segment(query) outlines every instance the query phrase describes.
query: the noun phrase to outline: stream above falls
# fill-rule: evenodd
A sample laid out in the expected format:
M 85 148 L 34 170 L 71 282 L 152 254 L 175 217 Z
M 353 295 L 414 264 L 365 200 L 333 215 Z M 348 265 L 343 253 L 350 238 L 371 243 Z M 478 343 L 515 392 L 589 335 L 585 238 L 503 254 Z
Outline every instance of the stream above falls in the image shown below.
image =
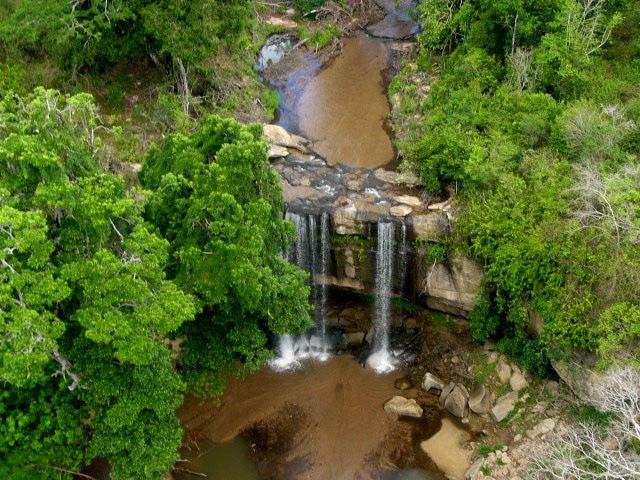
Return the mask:
M 390 79 L 390 69 L 395 42 L 411 37 L 419 28 L 410 18 L 408 12 L 412 2 L 406 0 L 398 4 L 393 0 L 378 1 L 387 13 L 383 20 L 354 35 L 342 39 L 337 56 L 302 48 L 288 34 L 269 37 L 255 66 L 269 86 L 278 90 L 280 97 L 277 124 L 289 131 L 303 135 L 313 141 L 313 150 L 331 164 L 340 163 L 356 167 L 375 168 L 395 165 L 396 157 L 389 122 L 390 108 L 386 93 Z

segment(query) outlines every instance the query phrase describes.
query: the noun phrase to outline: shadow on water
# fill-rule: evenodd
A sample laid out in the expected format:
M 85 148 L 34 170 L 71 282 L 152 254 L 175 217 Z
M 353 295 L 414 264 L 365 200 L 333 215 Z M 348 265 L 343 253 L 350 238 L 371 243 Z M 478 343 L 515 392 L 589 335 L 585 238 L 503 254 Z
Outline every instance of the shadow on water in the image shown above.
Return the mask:
M 173 475 L 176 480 L 192 480 L 196 478 L 203 478 L 188 472 L 197 472 L 206 475 L 209 480 L 259 480 L 258 471 L 256 466 L 251 459 L 251 449 L 244 439 L 239 436 L 229 442 L 223 443 L 216 443 L 205 439 L 191 445 L 191 447 L 182 449 L 182 458 L 186 461 L 178 463 Z

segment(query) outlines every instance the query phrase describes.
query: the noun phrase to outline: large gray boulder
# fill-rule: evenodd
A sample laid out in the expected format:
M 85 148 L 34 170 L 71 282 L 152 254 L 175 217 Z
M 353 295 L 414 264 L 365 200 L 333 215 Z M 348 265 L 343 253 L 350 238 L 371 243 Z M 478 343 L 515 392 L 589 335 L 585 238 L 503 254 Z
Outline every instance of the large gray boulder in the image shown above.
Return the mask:
M 522 373 L 514 371 L 511 376 L 509 381 L 512 391 L 519 391 L 527 387 L 528 387 L 528 383 L 526 379 Z
M 443 404 L 445 403 L 446 399 L 451 392 L 455 387 L 455 382 L 451 382 L 449 383 L 443 387 L 439 398 L 440 403 Z
M 501 384 L 505 384 L 504 383 L 508 382 L 511 376 L 512 372 L 511 368 L 508 363 L 505 362 L 501 357 L 496 365 L 496 372 L 499 378 Z
M 422 416 L 423 412 L 422 408 L 417 403 L 415 399 L 410 399 L 400 396 L 395 396 L 384 404 L 384 409 L 387 413 L 391 413 L 400 416 L 406 416 L 418 418 Z
M 463 418 L 466 410 L 467 401 L 469 396 L 468 392 L 464 386 L 457 384 L 446 398 L 444 405 L 447 410 L 453 415 L 459 418 Z
M 487 388 L 483 385 L 477 385 L 469 397 L 468 403 L 470 410 L 477 414 L 487 414 L 491 409 L 495 400 L 495 396 L 492 391 Z
M 434 375 L 430 373 L 426 373 L 423 379 L 422 386 L 423 391 L 429 392 L 432 388 L 436 390 L 442 391 L 443 387 L 444 387 L 444 383 L 441 379 Z
M 502 396 L 497 400 L 495 406 L 490 410 L 495 420 L 499 422 L 505 419 L 513 410 L 518 400 L 518 392 L 514 391 Z

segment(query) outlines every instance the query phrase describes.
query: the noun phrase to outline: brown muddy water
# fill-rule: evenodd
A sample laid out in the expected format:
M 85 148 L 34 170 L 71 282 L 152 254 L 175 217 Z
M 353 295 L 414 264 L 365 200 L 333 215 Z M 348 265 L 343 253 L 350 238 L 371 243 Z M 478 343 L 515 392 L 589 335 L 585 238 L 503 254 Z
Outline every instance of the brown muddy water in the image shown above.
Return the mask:
M 444 479 L 435 465 L 420 449 L 419 443 L 440 425 L 419 425 L 401 421 L 385 413 L 382 407 L 385 401 L 398 393 L 393 382 L 403 374 L 398 371 L 386 376 L 364 369 L 351 355 L 341 355 L 322 363 L 311 361 L 298 370 L 278 374 L 267 367 L 243 380 L 235 379 L 230 382 L 218 408 L 216 401 L 210 399 L 204 403 L 189 397 L 179 411 L 179 416 L 190 437 L 195 439 L 185 457 L 192 462 L 180 465 L 198 472 L 224 460 L 217 448 L 227 448 L 233 458 L 244 458 L 247 464 L 256 464 L 257 472 L 250 469 L 227 477 L 214 475 L 208 478 L 231 478 L 240 480 L 271 479 L 275 480 L 304 479 L 310 480 L 421 479 Z M 202 448 L 210 448 L 215 455 L 201 455 Z
M 301 133 L 314 141 L 314 150 L 329 161 L 335 163 L 345 163 L 356 167 L 375 168 L 391 163 L 394 159 L 395 152 L 387 124 L 390 111 L 386 93 L 384 70 L 389 66 L 390 54 L 383 42 L 364 35 L 358 35 L 344 40 L 343 51 L 314 77 L 309 79 L 298 104 L 299 125 Z

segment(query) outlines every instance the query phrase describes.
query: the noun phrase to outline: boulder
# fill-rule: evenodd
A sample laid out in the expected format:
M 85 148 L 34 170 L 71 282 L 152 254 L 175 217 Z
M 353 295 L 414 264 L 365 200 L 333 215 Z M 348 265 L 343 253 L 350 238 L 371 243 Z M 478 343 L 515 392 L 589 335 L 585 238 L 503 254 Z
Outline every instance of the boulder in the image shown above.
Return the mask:
M 290 154 L 288 149 L 285 147 L 277 145 L 269 145 L 268 156 L 270 159 L 277 158 L 281 158 L 286 157 Z
M 513 410 L 518 400 L 518 392 L 511 392 L 497 399 L 495 406 L 490 410 L 495 420 L 499 422 L 505 419 Z
M 309 141 L 300 136 L 288 132 L 283 128 L 277 125 L 265 124 L 263 126 L 263 139 L 272 145 L 293 148 L 303 153 L 308 153 L 307 145 Z
M 450 384 L 445 385 L 442 389 L 439 399 L 440 403 L 444 404 L 447 397 L 455 387 L 455 383 L 453 382 L 448 383 Z
M 464 416 L 466 409 L 468 397 L 468 393 L 463 386 L 458 384 L 453 389 L 449 395 L 446 398 L 444 405 L 447 410 L 453 415 L 459 418 L 465 417 Z
M 347 347 L 358 346 L 362 344 L 364 340 L 365 334 L 362 332 L 357 332 L 353 333 L 349 333 L 345 334 L 346 345 Z
M 528 383 L 523 374 L 518 372 L 514 371 L 511 376 L 509 381 L 512 391 L 519 391 L 527 387 Z
M 485 462 L 485 458 L 480 458 L 475 461 L 465 473 L 465 480 L 477 480 L 479 474 L 481 469 L 484 465 Z
M 384 409 L 387 413 L 391 413 L 400 416 L 406 416 L 418 418 L 422 416 L 423 412 L 422 408 L 417 403 L 415 399 L 408 399 L 401 396 L 395 396 L 384 404 Z
M 407 377 L 403 377 L 396 380 L 395 379 L 394 385 L 396 389 L 403 390 L 407 390 L 411 388 L 411 383 Z
M 556 425 L 556 421 L 551 418 L 547 418 L 539 423 L 534 427 L 530 430 L 526 432 L 527 438 L 534 439 L 539 436 L 545 435 L 550 432 L 553 431 Z
M 266 21 L 267 24 L 274 27 L 279 28 L 286 30 L 292 30 L 297 29 L 298 25 L 294 20 L 277 17 L 269 17 Z
M 491 409 L 495 400 L 495 396 L 492 391 L 487 388 L 483 385 L 478 385 L 473 391 L 469 397 L 468 403 L 470 410 L 477 414 L 487 414 Z
M 401 196 L 397 196 L 393 197 L 396 202 L 401 203 L 405 205 L 416 207 L 421 205 L 421 201 L 418 197 L 410 195 L 399 195 Z
M 399 206 L 394 206 L 389 209 L 391 215 L 397 217 L 405 217 L 411 213 L 413 209 L 409 206 L 405 205 L 397 205 Z
M 510 380 L 511 374 L 512 374 L 511 367 L 501 358 L 496 365 L 496 372 L 499 378 L 501 384 L 503 384 Z
M 423 391 L 427 392 L 433 388 L 433 389 L 437 390 L 442 391 L 443 387 L 444 387 L 444 383 L 441 379 L 434 375 L 430 373 L 426 373 L 423 379 L 422 386 Z

